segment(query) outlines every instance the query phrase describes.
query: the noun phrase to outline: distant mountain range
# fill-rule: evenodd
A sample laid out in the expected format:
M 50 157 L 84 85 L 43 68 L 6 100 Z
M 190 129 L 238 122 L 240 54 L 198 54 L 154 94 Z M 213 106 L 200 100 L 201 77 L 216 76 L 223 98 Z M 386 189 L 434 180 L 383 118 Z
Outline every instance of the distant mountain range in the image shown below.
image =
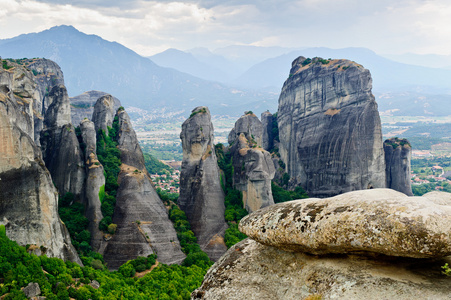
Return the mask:
M 156 113 L 163 108 L 177 111 L 187 116 L 194 107 L 201 105 L 208 105 L 213 114 L 220 114 L 241 115 L 243 111 L 252 109 L 256 111 L 269 109 L 273 111 L 277 108 L 277 96 L 269 93 L 264 93 L 234 88 L 215 82 L 204 80 L 177 70 L 158 66 L 150 60 L 115 42 L 109 42 L 97 36 L 84 34 L 71 26 L 58 26 L 42 32 L 21 35 L 10 39 L 0 40 L 0 56 L 4 58 L 42 57 L 50 59 L 58 63 L 63 70 L 66 84 L 70 96 L 75 96 L 89 90 L 100 90 L 111 94 L 119 99 L 125 107 L 135 106 Z
M 395 61 L 379 55 L 368 49 L 358 48 L 331 49 L 327 48 L 311 48 L 297 49 L 278 47 L 263 47 L 238 45 L 221 48 L 211 51 L 205 48 L 196 48 L 184 51 L 173 49 L 146 58 L 115 42 L 109 42 L 95 35 L 87 35 L 70 26 L 58 26 L 42 32 L 22 35 L 10 39 L 0 40 L 0 54 L 3 58 L 44 57 L 55 61 L 61 66 L 70 96 L 75 96 L 89 90 L 101 90 L 119 98 L 125 107 L 132 106 L 147 110 L 155 114 L 163 110 L 173 112 L 169 115 L 187 116 L 194 107 L 201 105 L 209 106 L 213 115 L 223 114 L 233 116 L 241 115 L 245 110 L 252 110 L 258 114 L 264 110 L 277 111 L 279 93 L 287 77 L 293 60 L 299 56 L 331 58 L 344 58 L 356 61 L 371 71 L 373 79 L 373 90 L 378 99 L 380 111 L 395 110 L 399 115 L 451 114 L 451 108 L 442 107 L 443 103 L 451 101 L 451 69 L 446 69 L 451 63 L 451 57 L 434 55 L 423 56 L 414 54 L 391 56 Z M 442 60 L 444 68 L 437 68 Z

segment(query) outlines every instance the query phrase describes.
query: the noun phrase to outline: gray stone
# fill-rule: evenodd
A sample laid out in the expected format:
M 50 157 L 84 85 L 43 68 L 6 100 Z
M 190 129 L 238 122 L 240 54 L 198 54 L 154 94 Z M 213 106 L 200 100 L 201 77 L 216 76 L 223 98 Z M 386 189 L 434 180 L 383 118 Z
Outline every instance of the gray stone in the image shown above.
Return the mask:
M 23 290 L 24 293 L 27 298 L 32 298 L 40 295 L 41 293 L 40 287 L 38 283 L 36 283 L 30 282 Z
M 70 98 L 71 108 L 71 113 L 72 123 L 76 125 L 81 123 L 85 118 L 92 120 L 94 109 L 95 104 L 99 98 L 108 94 L 104 92 L 98 91 L 88 91 L 76 96 Z M 120 100 L 113 96 L 114 105 L 113 106 L 115 112 L 121 105 Z
M 36 145 L 33 138 L 34 132 L 33 127 L 34 117 L 28 97 L 32 95 L 33 86 L 28 82 L 16 91 L 13 84 L 14 78 L 18 77 L 22 78 L 31 77 L 31 72 L 21 66 L 17 65 L 12 69 L 8 70 L 0 69 L 0 224 L 5 225 L 7 236 L 21 245 L 27 244 L 41 246 L 47 256 L 71 260 L 82 264 L 72 244 L 66 228 L 59 218 L 57 210 L 57 193 L 48 170 L 43 162 L 40 149 Z
M 441 266 L 447 263 L 451 264 L 451 258 L 439 260 L 393 258 L 379 259 L 343 255 L 339 256 L 314 256 L 302 253 L 291 253 L 272 247 L 263 245 L 250 239 L 246 239 L 230 248 L 225 255 L 210 268 L 205 276 L 201 286 L 191 294 L 191 299 L 225 300 L 238 299 L 260 300 L 323 299 L 371 300 L 390 299 L 404 300 L 419 299 L 450 299 L 451 295 L 450 287 L 451 278 L 440 274 Z
M 113 120 L 116 112 L 114 108 L 114 100 L 111 95 L 107 94 L 99 98 L 96 102 L 94 106 L 94 110 L 92 116 L 92 121 L 94 122 L 95 126 L 96 133 L 101 129 L 105 131 L 108 135 L 108 127 L 112 127 Z
M 261 113 L 261 121 L 263 129 L 262 144 L 262 148 L 266 150 L 266 151 L 270 151 L 273 147 L 274 146 L 273 125 L 273 115 L 268 111 Z
M 98 281 L 94 280 L 92 280 L 90 284 L 90 286 L 91 286 L 95 289 L 99 289 L 100 287 L 100 283 Z
M 375 189 L 350 192 L 327 199 L 318 199 L 312 198 L 281 203 L 258 211 L 245 217 L 240 221 L 239 230 L 251 238 L 263 244 L 280 248 L 287 251 L 303 252 L 319 255 L 334 253 L 397 256 L 417 258 L 437 258 L 451 255 L 451 194 L 437 192 L 419 197 L 409 197 L 402 193 L 389 189 Z
M 273 162 L 269 153 L 261 147 L 263 129 L 262 124 L 254 114 L 246 114 L 238 119 L 229 135 L 229 150 L 232 154 L 233 171 L 233 186 L 238 190 L 242 191 L 244 208 L 248 211 L 251 212 L 270 205 L 274 204 L 271 187 L 271 181 L 274 177 L 275 171 Z
M 390 138 L 384 142 L 384 148 L 386 167 L 386 185 L 387 187 L 401 192 L 409 196 L 413 196 L 411 185 L 411 161 L 412 149 L 410 144 L 407 139 Z
M 214 261 L 224 254 L 227 249 L 224 240 L 224 236 L 227 226 L 224 216 L 225 209 L 224 202 L 224 193 L 220 184 L 219 168 L 217 163 L 217 159 L 213 142 L 214 138 L 213 134 L 214 130 L 211 121 L 210 113 L 207 107 L 197 107 L 192 111 L 192 115 L 183 123 L 180 137 L 182 142 L 183 154 L 183 158 L 180 179 L 180 195 L 178 202 L 181 209 L 185 212 L 192 229 L 197 238 L 201 249 L 207 253 L 210 258 Z
M 104 169 L 98 160 L 96 153 L 96 135 L 94 123 L 84 118 L 80 124 L 81 135 L 84 145 L 84 152 L 86 179 L 84 189 L 86 205 L 86 216 L 89 220 L 89 230 L 91 234 L 91 245 L 94 251 L 101 252 L 102 245 L 104 244 L 103 234 L 99 229 L 99 224 L 103 217 L 101 209 L 101 203 L 99 197 L 100 188 L 105 185 Z
M 104 250 L 104 258 L 108 265 L 109 269 L 114 270 L 127 261 L 142 256 L 146 256 L 154 253 L 158 255 L 159 262 L 167 264 L 181 263 L 185 257 L 178 240 L 173 224 L 169 219 L 166 208 L 156 192 L 149 175 L 145 167 L 143 155 L 128 115 L 123 109 L 117 112 L 119 122 L 119 130 L 118 147 L 121 152 L 121 170 L 118 180 L 119 186 L 116 199 L 116 205 L 113 217 L 113 223 L 117 224 L 117 229 L 115 234 L 107 243 Z M 103 101 L 101 97 L 98 101 Z
M 286 164 L 292 187 L 300 185 L 313 197 L 329 197 L 349 191 L 385 187 L 385 166 L 380 119 L 375 99 L 371 92 L 372 82 L 370 72 L 357 63 L 341 59 L 331 60 L 325 65 L 316 57 L 311 63 L 304 66 L 305 57 L 300 57 L 293 61 L 289 77 L 284 84 L 279 100 L 278 119 L 281 158 Z

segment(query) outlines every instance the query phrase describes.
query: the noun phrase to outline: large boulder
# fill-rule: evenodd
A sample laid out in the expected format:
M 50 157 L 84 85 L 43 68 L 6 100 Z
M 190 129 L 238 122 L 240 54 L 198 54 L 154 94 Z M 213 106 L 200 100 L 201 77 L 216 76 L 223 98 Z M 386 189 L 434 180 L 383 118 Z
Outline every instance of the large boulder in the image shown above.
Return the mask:
M 384 143 L 384 148 L 386 167 L 386 185 L 387 187 L 401 192 L 409 196 L 413 196 L 411 185 L 411 162 L 412 148 L 407 139 L 392 138 L 386 140 Z
M 99 129 L 104 130 L 108 135 L 108 127 L 111 127 L 112 125 L 116 110 L 114 109 L 115 103 L 114 99 L 111 95 L 107 94 L 102 96 L 96 101 L 92 115 L 92 121 L 94 122 L 96 131 L 98 133 Z
M 66 228 L 58 216 L 58 196 L 51 177 L 42 159 L 41 152 L 34 142 L 34 132 L 33 128 L 34 114 L 32 107 L 32 102 L 35 92 L 36 84 L 31 81 L 32 73 L 25 68 L 13 63 L 13 68 L 9 70 L 0 69 L 0 224 L 5 225 L 7 236 L 21 245 L 32 244 L 36 245 L 50 257 L 57 257 L 82 263 L 71 243 L 70 237 Z
M 435 192 L 427 194 L 421 197 L 409 197 L 402 193 L 389 189 L 374 189 L 351 192 L 325 199 L 309 199 L 297 200 L 278 204 L 258 211 L 245 217 L 240 221 L 239 229 L 251 238 L 263 244 L 273 246 L 287 251 L 304 252 L 319 255 L 334 253 L 351 254 L 357 254 L 361 253 L 418 258 L 436 258 L 451 255 L 451 194 Z
M 271 187 L 271 181 L 274 177 L 275 171 L 271 156 L 267 151 L 262 148 L 262 142 L 263 128 L 262 124 L 256 115 L 251 112 L 247 112 L 238 119 L 230 133 L 228 139 L 230 146 L 228 151 L 232 153 L 233 173 L 233 187 L 243 193 L 243 200 L 244 208 L 249 212 L 274 204 Z
M 224 240 L 224 236 L 227 226 L 224 215 L 225 211 L 224 200 L 224 194 L 220 182 L 219 168 L 215 151 L 213 134 L 214 130 L 209 111 L 207 107 L 197 107 L 192 112 L 191 116 L 183 123 L 180 137 L 182 142 L 183 154 L 183 158 L 180 179 L 180 195 L 178 202 L 181 209 L 185 212 L 192 229 L 197 238 L 201 249 L 206 252 L 210 259 L 215 261 L 224 254 L 227 249 Z
M 291 178 L 291 187 L 301 185 L 312 197 L 329 197 L 349 191 L 385 187 L 385 166 L 380 119 L 375 99 L 371 92 L 372 82 L 370 72 L 357 63 L 343 59 L 327 60 L 316 58 L 309 60 L 302 56 L 293 61 L 289 77 L 285 82 L 279 99 L 278 118 L 281 157 L 286 165 L 286 170 Z
M 221 300 L 242 299 L 256 300 L 277 299 L 285 300 L 298 299 L 312 300 L 317 299 L 377 300 L 384 299 L 408 300 L 415 299 L 450 299 L 451 295 L 450 287 L 451 283 L 451 277 L 447 277 L 441 274 L 441 267 L 446 263 L 451 264 L 451 258 L 447 258 L 439 260 L 394 258 L 376 260 L 366 257 L 341 255 L 327 256 L 313 256 L 308 254 L 287 252 L 274 247 L 265 246 L 251 239 L 247 239 L 230 248 L 225 255 L 210 268 L 205 276 L 201 286 L 191 294 L 191 299 Z

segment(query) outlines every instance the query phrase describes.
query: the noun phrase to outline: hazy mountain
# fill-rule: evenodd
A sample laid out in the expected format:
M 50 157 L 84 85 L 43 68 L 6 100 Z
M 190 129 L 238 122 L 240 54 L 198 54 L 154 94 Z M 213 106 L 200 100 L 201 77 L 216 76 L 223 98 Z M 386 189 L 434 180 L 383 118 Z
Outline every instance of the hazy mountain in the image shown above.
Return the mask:
M 58 26 L 42 32 L 21 35 L 10 39 L 0 40 L 0 56 L 4 58 L 41 57 L 52 59 L 60 65 L 63 71 L 69 95 L 74 96 L 89 90 L 101 90 L 111 94 L 120 99 L 124 106 L 135 106 L 157 112 L 163 107 L 176 110 L 186 115 L 193 108 L 200 105 L 209 106 L 212 114 L 226 114 L 241 115 L 244 110 L 252 108 L 256 110 L 253 106 L 256 102 L 261 106 L 266 106 L 262 110 L 269 109 L 273 111 L 277 106 L 277 96 L 270 94 L 262 94 L 231 88 L 217 83 L 204 80 L 173 69 L 160 67 L 147 58 L 142 57 L 131 50 L 115 42 L 109 42 L 97 36 L 84 34 L 71 26 Z
M 436 68 L 451 69 L 451 55 L 424 54 L 404 53 L 406 54 L 400 54 L 396 55 L 392 54 L 387 54 L 381 55 L 387 58 L 402 63 L 432 68 Z
M 273 58 L 268 59 L 260 63 L 253 66 L 232 83 L 247 87 L 258 88 L 266 88 L 271 87 L 278 91 L 288 76 L 292 61 L 299 56 L 312 57 L 318 56 L 324 58 L 341 58 L 353 60 L 370 70 L 373 78 L 373 84 L 374 90 L 381 91 L 395 90 L 397 91 L 419 89 L 423 92 L 430 92 L 437 93 L 451 90 L 451 70 L 424 67 L 411 65 L 400 63 L 390 60 L 378 55 L 369 49 L 361 48 L 348 48 L 340 49 L 318 48 L 307 48 L 309 49 L 298 50 Z
M 230 81 L 231 77 L 227 73 L 220 69 L 199 60 L 192 54 L 179 50 L 171 48 L 166 50 L 165 51 L 149 57 L 151 60 L 160 66 L 172 68 L 206 80 L 222 82 Z

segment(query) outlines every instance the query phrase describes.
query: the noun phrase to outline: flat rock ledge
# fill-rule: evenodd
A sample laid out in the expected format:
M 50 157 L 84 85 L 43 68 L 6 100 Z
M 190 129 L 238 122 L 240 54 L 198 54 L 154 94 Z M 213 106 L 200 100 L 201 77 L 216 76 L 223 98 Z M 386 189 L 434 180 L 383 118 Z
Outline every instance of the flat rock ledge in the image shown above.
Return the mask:
M 451 194 L 440 192 L 432 192 L 420 197 L 409 197 L 399 192 L 389 189 L 371 189 L 351 192 L 324 199 L 308 199 L 298 200 L 277 204 L 257 211 L 242 219 L 239 225 L 239 230 L 261 244 L 275 247 L 287 251 L 308 253 L 317 255 L 334 254 L 357 254 L 370 255 L 379 254 L 390 256 L 417 258 L 439 258 L 451 255 Z

